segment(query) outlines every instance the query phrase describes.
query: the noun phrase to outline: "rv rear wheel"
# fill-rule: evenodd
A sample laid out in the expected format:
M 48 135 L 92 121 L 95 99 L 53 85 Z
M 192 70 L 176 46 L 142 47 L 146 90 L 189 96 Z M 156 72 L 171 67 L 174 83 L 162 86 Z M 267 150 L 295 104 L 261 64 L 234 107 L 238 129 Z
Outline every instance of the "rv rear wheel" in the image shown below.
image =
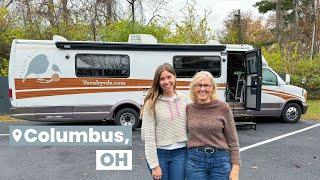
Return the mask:
M 124 108 L 120 110 L 119 110 L 116 115 L 116 120 L 115 118 L 116 125 L 127 126 L 132 126 L 132 129 L 136 129 L 139 126 L 140 122 L 139 116 L 138 112 L 133 109 L 129 108 Z
M 284 122 L 289 123 L 293 123 L 297 122 L 300 118 L 302 113 L 301 107 L 298 104 L 294 103 L 288 103 L 285 107 L 282 112 L 282 118 Z

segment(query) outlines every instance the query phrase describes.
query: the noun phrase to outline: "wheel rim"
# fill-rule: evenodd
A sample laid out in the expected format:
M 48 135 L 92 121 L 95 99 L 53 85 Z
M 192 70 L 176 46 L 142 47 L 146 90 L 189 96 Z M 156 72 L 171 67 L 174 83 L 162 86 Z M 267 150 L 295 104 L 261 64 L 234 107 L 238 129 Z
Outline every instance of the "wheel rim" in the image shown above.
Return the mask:
M 286 112 L 286 116 L 288 120 L 292 121 L 295 120 L 298 116 L 298 111 L 296 107 L 289 107 Z
M 123 126 L 132 126 L 134 124 L 135 120 L 135 118 L 133 114 L 129 113 L 125 113 L 121 115 L 120 118 L 120 124 Z

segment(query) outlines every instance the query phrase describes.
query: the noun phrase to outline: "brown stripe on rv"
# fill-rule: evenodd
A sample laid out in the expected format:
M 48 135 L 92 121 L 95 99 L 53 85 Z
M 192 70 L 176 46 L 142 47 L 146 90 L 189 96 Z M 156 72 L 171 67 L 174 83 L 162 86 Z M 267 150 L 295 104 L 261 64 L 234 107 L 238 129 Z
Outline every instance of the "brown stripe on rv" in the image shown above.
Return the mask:
M 146 89 L 142 88 L 134 88 L 126 87 L 124 88 L 109 88 L 89 89 L 78 89 L 62 90 L 64 89 L 58 90 L 46 90 L 30 91 L 16 92 L 16 99 L 33 98 L 37 97 L 52 96 L 63 95 L 82 94 L 98 93 L 113 92 L 123 92 L 142 91 Z M 189 90 L 189 88 L 183 87 L 178 87 L 175 89 L 180 90 Z M 220 87 L 217 89 L 224 89 L 224 87 Z
M 95 93 L 114 92 L 124 92 L 137 91 L 141 91 L 144 89 L 142 88 L 109 88 L 107 89 L 82 89 L 64 90 L 53 90 L 47 91 L 49 90 L 41 91 L 35 91 L 17 92 L 16 94 L 16 98 L 18 99 L 29 98 L 47 96 L 65 95 L 74 94 Z
M 119 86 L 119 82 L 126 84 L 121 86 L 151 86 L 152 82 L 152 80 L 135 79 L 131 79 L 109 78 L 108 79 L 104 78 L 62 78 L 57 82 L 43 83 L 39 83 L 36 78 L 29 78 L 31 79 L 26 79 L 26 81 L 22 82 L 22 79 L 15 79 L 15 84 L 16 90 L 37 89 L 58 88 L 62 88 L 83 87 L 106 87 L 106 86 L 110 87 Z M 180 86 L 188 86 L 190 82 L 188 81 L 177 81 L 177 85 Z M 102 83 L 106 84 L 104 85 L 98 85 L 97 82 L 101 84 Z M 45 80 L 51 80 L 47 78 L 46 78 Z
M 296 97 L 283 94 L 274 93 L 270 92 L 265 92 L 265 93 L 276 96 L 282 98 L 286 100 L 296 98 Z
M 183 88 L 177 87 L 176 90 L 189 90 L 191 88 Z M 225 88 L 223 87 L 218 87 L 218 90 L 225 90 Z
M 283 96 L 294 98 L 299 98 L 301 97 L 288 93 L 279 91 L 267 89 L 263 88 L 262 91 L 266 92 L 264 93 L 269 93 L 267 94 L 273 93 L 274 96 L 276 92 L 277 93 L 281 95 L 278 95 L 278 97 L 285 97 Z
M 267 91 L 276 93 L 285 94 L 290 96 L 294 96 L 299 97 L 297 96 L 286 92 L 274 90 L 262 88 L 263 91 Z
M 109 86 L 107 87 L 119 86 L 118 83 L 120 82 L 126 84 L 123 86 L 151 86 L 152 80 L 129 79 L 116 79 L 94 78 L 61 78 L 58 82 L 44 83 L 39 83 L 36 78 L 31 78 L 33 79 L 28 79 L 27 78 L 25 82 L 22 82 L 22 79 L 15 79 L 15 82 L 16 90 L 37 89 L 58 88 L 62 88 L 83 87 L 104 87 Z M 105 85 L 102 85 L 94 84 L 98 82 L 101 84 L 101 83 L 105 83 Z M 46 78 L 46 80 L 50 80 L 48 79 Z
M 152 82 L 152 80 L 137 79 L 133 79 L 109 78 L 108 79 L 104 78 L 62 78 L 57 82 L 43 83 L 39 83 L 36 78 L 29 78 L 31 79 L 26 79 L 26 81 L 22 82 L 22 79 L 15 79 L 15 89 L 18 90 L 39 89 L 61 88 L 87 87 L 107 87 L 124 86 L 128 87 L 133 86 L 151 86 Z M 176 81 L 177 86 L 189 86 L 190 82 L 188 81 Z M 226 87 L 226 84 L 222 83 L 220 84 L 216 84 L 220 87 Z M 96 82 L 100 82 L 99 86 Z M 51 80 L 47 78 L 46 78 L 45 80 Z M 118 84 L 121 83 L 125 83 L 121 85 Z M 100 84 L 102 83 L 106 84 L 104 85 Z

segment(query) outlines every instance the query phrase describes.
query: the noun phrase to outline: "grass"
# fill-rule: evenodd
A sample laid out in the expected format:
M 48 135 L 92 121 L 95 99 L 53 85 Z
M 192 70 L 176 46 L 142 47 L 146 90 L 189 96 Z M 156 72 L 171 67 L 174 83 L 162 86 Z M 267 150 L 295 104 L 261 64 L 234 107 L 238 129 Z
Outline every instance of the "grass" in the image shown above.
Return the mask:
M 13 122 L 22 121 L 19 119 L 13 118 L 8 115 L 0 115 L 0 122 Z
M 320 99 L 316 100 L 307 100 L 308 107 L 307 114 L 303 115 L 302 118 L 302 119 L 309 120 L 315 120 L 320 121 Z

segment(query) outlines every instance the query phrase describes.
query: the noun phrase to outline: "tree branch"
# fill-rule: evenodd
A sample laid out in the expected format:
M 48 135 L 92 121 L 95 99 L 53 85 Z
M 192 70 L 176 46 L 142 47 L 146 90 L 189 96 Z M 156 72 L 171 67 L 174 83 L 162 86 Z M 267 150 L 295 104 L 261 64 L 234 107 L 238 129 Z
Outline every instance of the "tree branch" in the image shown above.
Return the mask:
M 10 0 L 5 7 L 6 8 L 8 8 L 10 4 L 14 3 L 13 2 L 13 0 Z

